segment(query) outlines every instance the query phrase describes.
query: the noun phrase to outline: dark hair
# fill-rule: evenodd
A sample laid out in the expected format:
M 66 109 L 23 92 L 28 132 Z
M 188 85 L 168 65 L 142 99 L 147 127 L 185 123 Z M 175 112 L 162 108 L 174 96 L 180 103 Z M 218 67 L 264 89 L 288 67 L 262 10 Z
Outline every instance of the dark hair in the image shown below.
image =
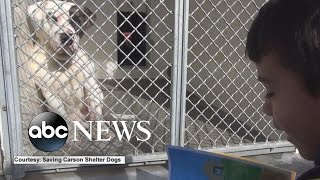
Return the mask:
M 248 33 L 246 45 L 246 56 L 255 63 L 259 63 L 262 57 L 270 53 L 275 53 L 279 58 L 280 64 L 287 69 L 297 73 L 304 79 L 307 90 L 314 96 L 320 88 L 320 0 L 270 0 L 260 10 L 251 27 Z

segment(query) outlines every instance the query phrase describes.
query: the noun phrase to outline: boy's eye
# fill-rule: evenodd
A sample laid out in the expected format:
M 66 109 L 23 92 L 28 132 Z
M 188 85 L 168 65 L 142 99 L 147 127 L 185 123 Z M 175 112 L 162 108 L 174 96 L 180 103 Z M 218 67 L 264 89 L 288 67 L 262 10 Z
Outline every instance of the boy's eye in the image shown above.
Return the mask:
M 271 93 L 267 93 L 265 96 L 265 99 L 270 99 L 273 95 L 274 97 L 274 93 L 273 92 L 269 92 Z

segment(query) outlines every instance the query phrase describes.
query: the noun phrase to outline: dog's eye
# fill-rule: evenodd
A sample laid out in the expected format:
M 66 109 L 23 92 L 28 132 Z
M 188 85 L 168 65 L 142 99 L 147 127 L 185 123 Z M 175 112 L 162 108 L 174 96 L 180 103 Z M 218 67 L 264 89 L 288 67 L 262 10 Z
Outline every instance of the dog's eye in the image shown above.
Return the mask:
M 59 21 L 56 19 L 58 18 L 54 16 L 50 17 L 56 22 Z
M 55 17 L 53 13 L 49 12 L 47 15 L 48 20 L 49 19 L 53 19 L 56 23 L 57 21 L 57 17 Z

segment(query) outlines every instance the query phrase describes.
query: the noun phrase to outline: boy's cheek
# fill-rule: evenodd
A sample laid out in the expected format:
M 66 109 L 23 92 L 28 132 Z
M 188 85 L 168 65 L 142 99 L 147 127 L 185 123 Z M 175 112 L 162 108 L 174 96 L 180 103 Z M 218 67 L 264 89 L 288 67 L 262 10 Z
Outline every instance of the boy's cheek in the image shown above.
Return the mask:
M 286 131 L 288 134 L 288 131 L 292 131 L 290 130 L 295 128 L 293 127 L 297 124 L 296 123 L 297 114 L 294 114 L 294 111 L 290 110 L 290 106 L 286 105 L 279 104 L 273 103 L 273 123 L 275 128 L 282 131 Z

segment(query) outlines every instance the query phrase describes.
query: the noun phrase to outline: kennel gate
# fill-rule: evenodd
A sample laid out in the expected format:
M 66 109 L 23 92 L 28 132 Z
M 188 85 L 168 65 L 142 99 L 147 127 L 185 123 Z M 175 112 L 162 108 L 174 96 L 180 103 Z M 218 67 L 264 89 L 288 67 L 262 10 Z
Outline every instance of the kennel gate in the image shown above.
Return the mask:
M 268 118 L 259 111 L 263 101 L 263 86 L 256 81 L 254 68 L 244 56 L 244 47 L 246 34 L 254 16 L 265 1 L 261 0 L 193 0 L 189 1 L 179 0 L 172 1 L 168 0 L 151 1 L 139 0 L 124 0 L 120 1 L 106 0 L 69 0 L 80 6 L 89 6 L 98 17 L 94 27 L 90 29 L 80 43 L 96 65 L 96 76 L 105 97 L 104 106 L 105 119 L 149 120 L 152 138 L 146 142 L 131 141 L 104 143 L 81 141 L 82 144 L 68 144 L 56 152 L 45 153 L 35 149 L 29 141 L 26 131 L 29 123 L 44 108 L 40 104 L 28 65 L 30 58 L 30 38 L 32 38 L 28 24 L 27 7 L 36 1 L 30 0 L 0 1 L 1 15 L 1 56 L 0 90 L 3 148 L 4 159 L 3 168 L 6 175 L 22 176 L 24 171 L 82 167 L 73 165 L 65 165 L 13 166 L 13 155 L 126 155 L 128 164 L 140 163 L 161 162 L 167 159 L 165 152 L 165 145 L 169 144 L 190 147 L 210 151 L 220 151 L 248 155 L 293 151 L 294 147 L 284 140 L 286 136 L 272 127 Z M 118 53 L 124 53 L 120 47 L 126 43 L 142 55 L 146 62 L 146 66 L 141 66 L 134 61 L 131 66 L 124 66 L 117 61 Z M 146 27 L 145 34 L 141 34 L 122 12 L 130 12 L 139 16 Z M 122 32 L 117 19 L 117 15 L 123 17 L 128 24 L 132 26 L 131 32 Z M 141 37 L 142 41 L 135 44 L 129 39 L 132 32 Z M 138 47 L 143 42 L 147 45 L 144 53 Z M 117 36 L 124 36 L 125 42 L 119 42 Z M 131 50 L 125 57 L 130 57 Z M 136 131 L 134 136 L 140 136 Z

